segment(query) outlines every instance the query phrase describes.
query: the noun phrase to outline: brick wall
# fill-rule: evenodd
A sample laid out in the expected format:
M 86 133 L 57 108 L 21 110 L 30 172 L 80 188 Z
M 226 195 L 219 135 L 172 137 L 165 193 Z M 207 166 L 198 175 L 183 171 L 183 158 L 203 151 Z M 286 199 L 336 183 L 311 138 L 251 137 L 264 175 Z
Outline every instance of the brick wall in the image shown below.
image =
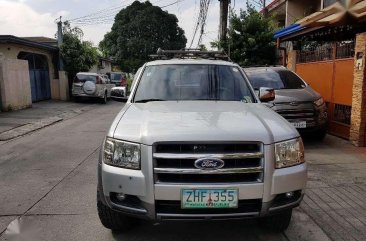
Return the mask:
M 350 141 L 357 146 L 365 146 L 366 144 L 366 107 L 366 69 L 365 65 L 366 57 L 365 59 L 366 51 L 366 32 L 356 35 L 355 56 L 354 77 L 353 86 L 352 109 L 351 120 Z M 358 57 L 358 53 L 362 53 L 362 66 L 360 67 L 356 66 L 357 61 Z

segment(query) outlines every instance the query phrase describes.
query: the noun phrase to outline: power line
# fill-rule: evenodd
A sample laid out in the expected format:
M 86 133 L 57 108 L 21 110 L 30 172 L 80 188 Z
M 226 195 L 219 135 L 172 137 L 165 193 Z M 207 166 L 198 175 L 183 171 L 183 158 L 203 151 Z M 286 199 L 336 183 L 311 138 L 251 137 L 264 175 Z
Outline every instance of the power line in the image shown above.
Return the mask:
M 201 31 L 198 41 L 197 46 L 199 46 L 200 45 L 202 41 L 202 37 L 204 33 L 204 29 L 206 22 L 210 0 L 205 0 L 203 6 L 204 4 L 204 15 L 202 16 L 201 27 Z
M 210 0 L 200 0 L 200 8 L 197 20 L 195 26 L 194 32 L 192 38 L 189 48 L 191 48 L 196 37 L 199 28 L 200 30 L 200 34 L 198 38 L 198 45 L 201 43 L 203 34 L 204 34 L 204 27 L 206 23 L 207 13 L 208 13 L 208 9 L 210 2 Z
M 103 10 L 81 17 L 69 20 L 69 22 L 76 24 L 80 26 L 92 25 L 107 24 L 112 24 L 115 18 L 115 14 L 122 10 L 122 8 L 127 6 L 130 4 L 126 4 L 118 7 L 108 13 L 102 13 Z M 176 1 L 163 6 L 159 6 L 157 7 L 164 8 L 165 8 L 186 0 L 178 0 Z M 154 2 L 152 3 L 155 4 L 165 0 L 159 0 Z
M 101 13 L 105 13 L 104 11 L 110 10 L 109 11 L 123 7 L 125 5 L 113 5 L 115 6 L 111 6 L 97 11 L 89 14 L 87 15 L 86 15 L 72 19 L 67 20 L 65 21 L 72 22 L 76 20 L 87 18 L 92 16 L 97 15 Z
M 164 6 L 159 7 L 162 9 L 170 6 L 171 6 L 180 2 L 185 1 L 183 0 L 178 0 L 174 2 Z

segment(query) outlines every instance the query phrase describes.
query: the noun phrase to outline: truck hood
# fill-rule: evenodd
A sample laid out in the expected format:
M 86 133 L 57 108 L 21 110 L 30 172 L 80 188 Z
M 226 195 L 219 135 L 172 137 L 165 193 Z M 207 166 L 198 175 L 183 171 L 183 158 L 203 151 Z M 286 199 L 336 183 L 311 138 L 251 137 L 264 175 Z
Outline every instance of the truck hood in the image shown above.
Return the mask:
M 306 88 L 300 89 L 285 89 L 275 90 L 276 97 L 273 103 L 278 104 L 284 104 L 292 102 L 312 102 L 319 99 L 322 96 L 316 92 L 309 86 L 304 87 Z
M 159 142 L 174 141 L 174 142 L 197 141 L 256 141 L 268 144 L 297 137 L 299 135 L 295 128 L 279 115 L 267 107 L 261 104 L 249 104 L 240 102 L 222 101 L 165 101 L 161 102 L 135 103 L 127 104 L 116 118 L 108 135 L 118 139 L 149 145 Z

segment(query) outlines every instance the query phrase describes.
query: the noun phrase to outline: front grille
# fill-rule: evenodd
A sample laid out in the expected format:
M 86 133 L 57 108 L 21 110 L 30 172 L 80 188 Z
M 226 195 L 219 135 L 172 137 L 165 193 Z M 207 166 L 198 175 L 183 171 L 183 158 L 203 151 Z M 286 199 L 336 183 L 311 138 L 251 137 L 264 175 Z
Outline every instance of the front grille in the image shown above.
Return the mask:
M 155 201 L 155 205 L 156 213 L 161 214 L 219 214 L 242 213 L 249 213 L 260 212 L 262 203 L 261 199 L 251 199 L 247 200 L 239 200 L 238 204 L 238 208 L 232 208 L 216 209 L 212 208 L 196 209 L 182 209 L 180 201 L 176 201 L 158 200 Z
M 154 175 L 155 183 L 205 183 L 246 183 L 261 182 L 263 178 L 263 152 L 261 143 L 225 143 L 221 144 L 203 143 L 159 143 L 154 146 L 154 151 L 153 155 L 154 161 Z M 202 158 L 217 158 L 226 162 L 222 168 L 214 170 L 202 170 L 195 167 L 195 161 Z
M 299 121 L 305 121 L 308 123 L 316 122 L 315 121 L 315 113 L 314 109 L 298 109 L 300 110 L 294 109 L 287 109 L 285 110 L 276 110 L 276 112 L 282 116 L 290 122 Z
M 258 181 L 260 177 L 259 173 L 255 173 L 235 174 L 236 173 L 223 175 L 213 174 L 170 174 L 162 173 L 158 175 L 158 177 L 159 182 L 185 183 L 200 183 L 204 184 L 209 183 L 218 183 L 229 182 L 246 183 L 256 181 Z
M 223 143 L 216 143 L 212 144 L 198 143 L 189 144 L 185 143 L 178 144 L 174 143 L 162 143 L 157 145 L 156 144 L 155 153 L 190 153 L 213 153 L 222 154 L 240 152 L 238 151 L 247 152 L 256 152 L 261 151 L 261 146 L 256 143 L 235 143 L 231 144 Z

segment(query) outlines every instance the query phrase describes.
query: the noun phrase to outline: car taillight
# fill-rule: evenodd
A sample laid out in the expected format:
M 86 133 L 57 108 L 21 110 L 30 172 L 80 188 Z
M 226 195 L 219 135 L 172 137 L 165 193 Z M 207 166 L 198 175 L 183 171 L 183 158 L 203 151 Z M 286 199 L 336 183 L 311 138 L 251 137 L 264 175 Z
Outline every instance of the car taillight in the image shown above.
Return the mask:
M 96 79 L 96 84 L 101 84 L 102 82 L 100 77 L 98 75 Z

